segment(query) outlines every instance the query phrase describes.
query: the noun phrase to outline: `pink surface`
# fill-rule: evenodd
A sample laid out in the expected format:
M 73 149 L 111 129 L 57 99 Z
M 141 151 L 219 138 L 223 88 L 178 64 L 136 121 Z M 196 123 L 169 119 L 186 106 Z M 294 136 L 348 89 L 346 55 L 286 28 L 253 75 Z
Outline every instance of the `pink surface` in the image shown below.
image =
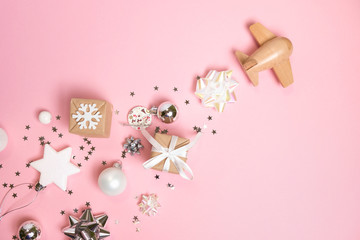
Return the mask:
M 0 239 L 11 239 L 23 221 L 33 219 L 42 224 L 44 239 L 67 239 L 60 231 L 68 225 L 67 216 L 74 215 L 73 208 L 84 209 L 86 201 L 90 201 L 94 214 L 106 212 L 110 217 L 106 228 L 113 234 L 109 239 L 183 239 L 312 240 L 354 240 L 360 238 L 360 147 L 359 68 L 360 56 L 360 2 L 356 0 L 332 1 L 259 1 L 218 0 L 214 1 L 62 1 L 4 1 L 0 1 L 0 126 L 9 134 L 9 145 L 0 155 L 0 183 L 36 182 L 40 176 L 36 170 L 26 167 L 26 163 L 42 157 L 43 147 L 39 145 L 38 136 L 44 136 L 57 151 L 71 145 L 74 149 L 75 163 L 82 162 L 81 172 L 68 178 L 68 188 L 74 192 L 71 196 L 54 185 L 50 185 L 31 206 L 6 217 L 0 223 Z M 150 106 L 169 99 L 179 105 L 181 117 L 173 125 L 163 125 L 155 118 L 151 133 L 157 125 L 183 137 L 193 138 L 195 134 L 191 127 L 208 123 L 208 129 L 200 141 L 189 153 L 189 163 L 195 175 L 194 181 L 186 181 L 175 175 L 160 173 L 160 180 L 154 178 L 156 171 L 143 169 L 142 164 L 149 155 L 150 146 L 147 142 L 141 156 L 124 158 L 123 163 L 128 182 L 126 191 L 118 197 L 107 197 L 97 187 L 97 178 L 100 172 L 120 158 L 124 139 L 130 135 L 141 137 L 140 133 L 118 123 L 126 121 L 127 112 L 135 105 Z M 286 36 L 293 42 L 294 50 L 291 60 L 295 83 L 283 90 L 271 71 L 260 73 L 260 85 L 256 88 L 251 85 L 234 57 L 234 49 L 250 53 L 257 47 L 247 27 L 258 20 L 275 33 Z M 88 162 L 83 160 L 85 153 L 79 150 L 79 146 L 84 144 L 82 138 L 68 133 L 69 101 L 72 97 L 96 98 L 109 100 L 120 113 L 113 117 L 112 131 L 110 139 L 90 139 L 96 150 Z M 222 114 L 204 108 L 193 94 L 197 75 L 204 76 L 209 69 L 223 70 L 234 69 L 233 77 L 240 82 L 236 92 L 239 101 L 227 106 Z M 143 216 L 138 210 L 136 197 L 143 193 L 158 193 L 162 207 L 156 217 Z M 62 118 L 46 126 L 39 123 L 37 113 L 45 108 L 54 115 L 60 114 Z M 16 190 L 18 198 L 9 197 L 6 208 L 23 199 L 29 199 L 29 191 Z M 54 125 L 65 135 L 62 139 L 50 130 Z M 131 219 L 137 215 L 142 223 L 134 225 Z M 0 185 L 0 197 L 8 190 Z M 175 184 L 175 191 L 168 188 L 167 183 Z M 23 141 L 22 136 L 29 136 L 29 141 Z M 130 91 L 136 92 L 134 98 L 129 95 Z M 214 116 L 212 121 L 206 120 L 209 115 Z M 108 161 L 107 166 L 102 166 L 101 161 Z M 211 134 L 212 129 L 218 130 L 216 135 Z M 173 87 L 178 87 L 179 92 L 173 92 Z M 25 131 L 27 123 L 32 127 Z M 188 98 L 190 105 L 183 103 Z M 159 91 L 153 89 L 157 84 Z

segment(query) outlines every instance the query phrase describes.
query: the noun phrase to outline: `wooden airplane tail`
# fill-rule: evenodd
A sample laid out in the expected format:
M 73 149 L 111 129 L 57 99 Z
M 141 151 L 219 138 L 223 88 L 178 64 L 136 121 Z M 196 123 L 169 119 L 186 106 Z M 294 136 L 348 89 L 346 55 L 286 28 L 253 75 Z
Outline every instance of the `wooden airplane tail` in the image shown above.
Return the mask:
M 251 67 L 252 67 L 257 64 L 255 60 L 253 61 L 247 61 L 249 57 L 249 56 L 244 53 L 240 52 L 241 51 L 236 51 L 236 53 L 235 53 L 238 60 L 242 66 L 244 70 L 255 87 L 256 86 L 258 85 L 258 72 L 252 71 Z
M 249 78 L 255 87 L 256 86 L 258 85 L 258 78 L 259 80 L 258 76 L 258 72 L 252 71 L 251 69 L 247 71 L 246 72 Z

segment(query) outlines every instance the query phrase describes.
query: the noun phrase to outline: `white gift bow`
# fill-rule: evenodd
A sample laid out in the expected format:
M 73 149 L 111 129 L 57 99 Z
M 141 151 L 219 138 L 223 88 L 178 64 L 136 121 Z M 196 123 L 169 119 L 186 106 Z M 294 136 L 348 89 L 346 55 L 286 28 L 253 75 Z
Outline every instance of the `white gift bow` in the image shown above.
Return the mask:
M 179 173 L 179 175 L 188 180 L 193 180 L 193 173 L 191 169 L 180 157 L 186 157 L 188 150 L 193 147 L 198 140 L 202 133 L 198 132 L 194 140 L 188 144 L 175 150 L 176 143 L 178 138 L 177 136 L 172 136 L 169 148 L 165 148 L 159 144 L 142 126 L 141 131 L 142 135 L 153 145 L 152 151 L 161 153 L 161 154 L 150 159 L 143 164 L 144 168 L 148 169 L 153 167 L 165 159 L 165 163 L 162 171 L 168 172 L 170 168 L 170 160 L 174 164 L 176 168 Z M 190 176 L 189 178 L 186 174 L 187 171 Z

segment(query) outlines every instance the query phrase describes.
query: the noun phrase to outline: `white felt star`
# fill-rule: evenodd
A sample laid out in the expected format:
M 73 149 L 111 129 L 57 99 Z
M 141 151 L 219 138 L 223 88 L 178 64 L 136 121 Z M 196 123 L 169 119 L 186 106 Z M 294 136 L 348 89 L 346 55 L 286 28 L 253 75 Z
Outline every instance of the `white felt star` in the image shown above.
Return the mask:
M 70 162 L 72 149 L 71 147 L 66 148 L 61 151 L 57 152 L 48 144 L 45 144 L 44 155 L 42 159 L 32 162 L 31 165 L 33 167 L 41 173 L 40 179 L 39 183 L 44 186 L 46 186 L 51 183 L 54 183 L 64 191 L 66 190 L 67 186 L 67 176 L 80 172 L 80 169 Z

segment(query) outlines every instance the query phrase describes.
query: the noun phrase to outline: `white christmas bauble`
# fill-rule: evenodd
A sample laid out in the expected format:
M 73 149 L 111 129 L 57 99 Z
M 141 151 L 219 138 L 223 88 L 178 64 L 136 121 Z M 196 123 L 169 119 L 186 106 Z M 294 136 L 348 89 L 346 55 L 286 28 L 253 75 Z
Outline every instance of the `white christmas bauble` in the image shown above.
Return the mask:
M 98 179 L 98 184 L 100 188 L 106 195 L 113 196 L 118 195 L 124 191 L 127 183 L 126 177 L 122 170 L 121 171 L 121 166 L 119 163 L 115 163 L 113 167 L 108 168 L 102 171 Z
M 46 111 L 42 111 L 41 113 L 40 111 L 39 118 L 38 116 L 40 122 L 43 124 L 49 124 L 51 122 L 52 118 L 52 116 L 50 112 Z
M 7 145 L 8 141 L 8 137 L 5 131 L 1 128 L 0 129 L 0 153 Z

